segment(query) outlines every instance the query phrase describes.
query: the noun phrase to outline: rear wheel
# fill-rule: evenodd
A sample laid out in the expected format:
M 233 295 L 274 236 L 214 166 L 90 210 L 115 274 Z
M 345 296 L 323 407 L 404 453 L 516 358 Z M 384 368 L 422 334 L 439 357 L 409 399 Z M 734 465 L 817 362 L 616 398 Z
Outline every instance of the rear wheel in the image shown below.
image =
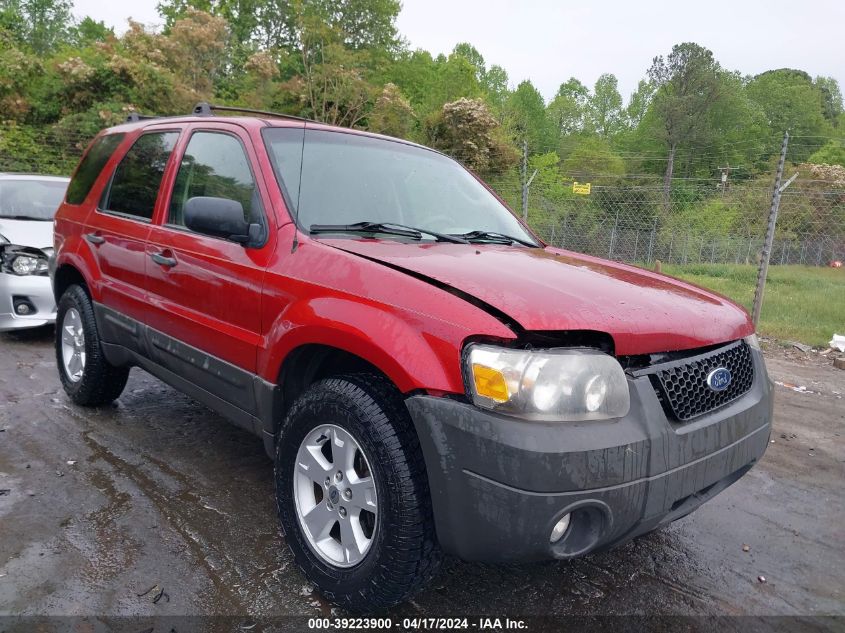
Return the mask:
M 433 576 L 442 558 L 436 541 L 426 474 L 421 451 L 410 417 L 398 391 L 382 377 L 369 374 L 357 374 L 319 381 L 295 402 L 283 423 L 275 461 L 277 500 L 281 524 L 296 561 L 305 574 L 329 600 L 351 611 L 366 612 L 385 608 L 407 599 Z
M 129 367 L 115 367 L 108 362 L 103 354 L 91 300 L 81 286 L 75 284 L 68 287 L 60 299 L 57 310 L 55 346 L 58 370 L 63 387 L 74 403 L 85 406 L 95 406 L 110 403 L 122 393 L 128 379 Z

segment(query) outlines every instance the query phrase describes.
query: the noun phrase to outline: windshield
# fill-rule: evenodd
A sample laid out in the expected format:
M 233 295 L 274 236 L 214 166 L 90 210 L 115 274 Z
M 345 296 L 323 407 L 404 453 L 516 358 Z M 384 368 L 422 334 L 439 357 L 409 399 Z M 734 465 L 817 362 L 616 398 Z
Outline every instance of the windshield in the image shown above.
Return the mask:
M 531 243 L 535 242 L 508 209 L 470 173 L 453 160 L 436 152 L 399 142 L 352 134 L 296 128 L 265 128 L 263 135 L 278 179 L 290 206 L 298 215 L 298 224 L 307 232 L 312 225 L 347 225 L 362 222 L 390 223 L 448 234 L 461 234 L 477 231 L 505 234 Z M 433 239 L 424 233 L 423 239 Z
M 26 179 L 19 180 L 0 180 L 0 218 L 9 218 L 29 220 L 51 221 L 63 199 L 68 183 L 63 181 Z

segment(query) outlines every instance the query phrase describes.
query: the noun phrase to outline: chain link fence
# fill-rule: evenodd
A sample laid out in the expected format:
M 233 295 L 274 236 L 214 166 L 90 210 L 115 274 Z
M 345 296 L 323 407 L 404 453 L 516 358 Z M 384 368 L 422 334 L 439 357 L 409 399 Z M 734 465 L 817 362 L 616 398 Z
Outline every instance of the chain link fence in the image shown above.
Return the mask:
M 774 190 L 775 169 L 746 178 L 722 179 L 720 172 L 709 178 L 672 178 L 667 191 L 662 175 L 650 174 L 569 174 L 529 169 L 526 177 L 516 166 L 507 172 L 488 176 L 487 181 L 542 238 L 553 246 L 610 259 L 653 267 L 656 261 L 673 264 L 758 264 L 765 238 L 766 226 Z M 797 176 L 782 193 L 771 259 L 771 265 L 826 266 L 845 259 L 845 167 L 788 163 L 786 176 Z M 528 182 L 527 208 L 524 204 L 524 182 Z
M 749 178 L 723 177 L 718 172 L 709 177 L 673 177 L 667 191 L 661 174 L 610 174 L 586 167 L 577 173 L 564 173 L 557 165 L 535 168 L 530 163 L 526 171 L 518 163 L 503 172 L 482 175 L 492 188 L 548 243 L 573 251 L 652 267 L 657 260 L 669 264 L 757 264 L 763 246 L 774 181 L 774 169 Z M 845 168 L 804 164 L 790 165 L 787 153 L 787 177 L 797 173 L 797 177 L 783 193 L 771 258 L 771 265 L 797 264 L 822 267 L 845 259 Z M 70 174 L 92 136 L 71 130 L 49 129 L 34 130 L 0 123 L 0 171 Z M 523 192 L 527 187 L 527 208 L 523 206 Z
M 772 189 L 752 185 L 742 186 L 741 195 L 722 195 L 703 190 L 692 200 L 672 200 L 667 207 L 661 200 L 662 185 L 649 189 L 639 186 L 591 186 L 591 194 L 562 200 L 549 200 L 542 189 L 529 192 L 528 222 L 544 240 L 556 246 L 601 257 L 651 266 L 658 260 L 667 263 L 756 264 L 764 242 L 766 220 L 771 202 Z M 799 181 L 781 195 L 779 220 L 772 251 L 772 265 L 795 264 L 821 266 L 845 258 L 845 187 L 835 188 L 837 183 L 822 183 L 823 189 L 804 187 Z M 672 185 L 688 188 L 688 183 L 674 179 Z

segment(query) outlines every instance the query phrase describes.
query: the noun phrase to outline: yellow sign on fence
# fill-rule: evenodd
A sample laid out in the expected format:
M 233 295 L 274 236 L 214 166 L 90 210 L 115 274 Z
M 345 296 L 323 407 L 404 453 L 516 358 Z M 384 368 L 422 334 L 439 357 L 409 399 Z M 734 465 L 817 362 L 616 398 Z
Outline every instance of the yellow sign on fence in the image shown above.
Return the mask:
M 574 194 L 586 195 L 590 195 L 591 191 L 591 183 L 583 183 L 573 182 L 572 190 Z

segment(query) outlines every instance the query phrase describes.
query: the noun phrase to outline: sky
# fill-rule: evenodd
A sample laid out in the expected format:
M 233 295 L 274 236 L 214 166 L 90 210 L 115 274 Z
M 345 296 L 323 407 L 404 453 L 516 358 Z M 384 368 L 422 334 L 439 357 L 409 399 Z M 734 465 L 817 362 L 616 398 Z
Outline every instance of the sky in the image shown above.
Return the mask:
M 770 69 L 788 67 L 804 70 L 813 76 L 834 76 L 845 92 L 845 0 L 805 0 L 799 3 L 786 0 L 714 0 L 691 2 L 683 0 L 602 0 L 405 0 L 396 26 L 412 48 L 423 48 L 434 54 L 449 53 L 457 42 L 468 41 L 480 51 L 488 65 L 498 64 L 507 70 L 512 86 L 529 78 L 548 101 L 571 75 L 591 87 L 600 74 L 610 72 L 618 77 L 620 93 L 627 99 L 657 54 L 666 55 L 674 44 L 691 40 L 710 49 L 724 68 L 752 75 Z M 155 7 L 158 0 L 113 1 L 75 0 L 74 13 L 79 17 L 90 15 L 123 33 L 129 17 L 146 24 L 161 23 Z

